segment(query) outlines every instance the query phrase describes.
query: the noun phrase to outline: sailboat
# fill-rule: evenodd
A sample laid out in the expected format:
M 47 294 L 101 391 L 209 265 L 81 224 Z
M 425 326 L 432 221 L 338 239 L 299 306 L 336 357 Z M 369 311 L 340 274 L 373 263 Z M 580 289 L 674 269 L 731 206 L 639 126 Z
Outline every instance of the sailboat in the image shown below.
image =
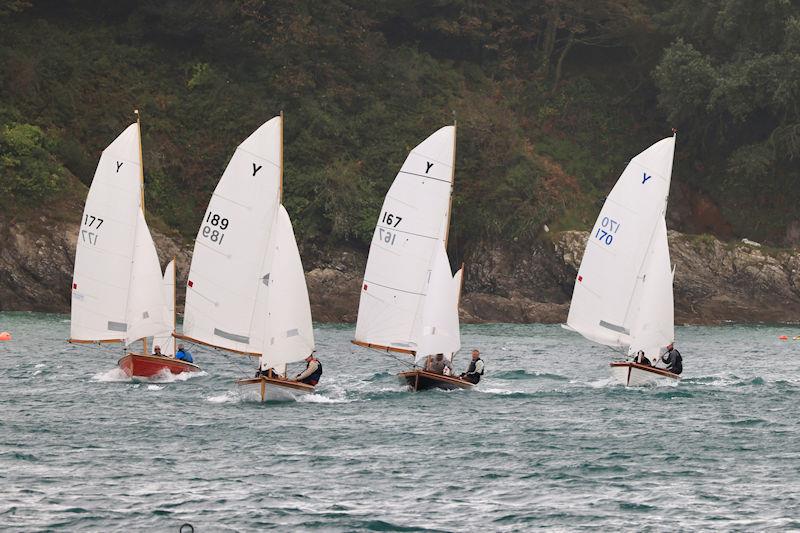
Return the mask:
M 197 365 L 169 358 L 148 355 L 147 337 L 169 334 L 169 326 L 165 311 L 162 274 L 156 250 L 144 217 L 143 181 L 140 130 L 137 111 L 137 122 L 132 124 L 103 151 L 87 197 L 77 241 L 72 290 L 70 343 L 124 343 L 127 347 L 141 339 L 143 353 L 130 352 L 118 361 L 119 366 L 129 377 L 151 377 L 161 372 L 179 373 L 200 370 Z
M 413 357 L 413 369 L 399 374 L 400 381 L 416 391 L 431 388 L 466 389 L 474 385 L 457 377 L 430 372 L 421 368 L 428 355 L 442 354 L 451 362 L 460 345 L 458 308 L 463 268 L 453 276 L 446 250 L 454 174 L 456 125 L 441 128 L 412 150 L 402 166 L 386 196 L 376 226 L 370 249 L 361 292 L 354 344 L 378 351 Z
M 237 380 L 237 384 L 246 391 L 253 391 L 262 400 L 289 400 L 314 392 L 313 386 L 287 379 L 287 365 L 304 359 L 314 352 L 314 338 L 309 299 L 302 265 L 289 216 L 281 203 L 283 166 L 283 114 L 262 125 L 237 147 L 214 192 L 197 235 L 187 285 L 183 332 L 174 337 L 234 353 L 259 358 L 258 374 L 255 378 Z
M 629 359 L 642 352 L 646 364 L 625 360 L 610 362 L 612 376 L 620 383 L 629 386 L 647 385 L 663 380 L 676 381 L 680 377 L 658 366 L 665 347 L 674 341 L 673 270 L 670 264 L 665 218 L 676 138 L 675 134 L 654 144 L 631 160 L 608 196 L 589 237 L 577 276 L 566 327 L 599 344 L 627 352 Z

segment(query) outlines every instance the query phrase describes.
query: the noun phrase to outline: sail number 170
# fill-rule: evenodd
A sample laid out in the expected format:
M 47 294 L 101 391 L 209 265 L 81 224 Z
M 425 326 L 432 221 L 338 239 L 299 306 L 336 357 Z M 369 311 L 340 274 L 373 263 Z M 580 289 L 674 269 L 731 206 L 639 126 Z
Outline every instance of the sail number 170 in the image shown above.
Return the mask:
M 614 239 L 614 236 L 617 232 L 620 226 L 620 223 L 606 216 L 601 219 L 601 227 L 598 227 L 594 237 L 607 245 L 611 245 Z

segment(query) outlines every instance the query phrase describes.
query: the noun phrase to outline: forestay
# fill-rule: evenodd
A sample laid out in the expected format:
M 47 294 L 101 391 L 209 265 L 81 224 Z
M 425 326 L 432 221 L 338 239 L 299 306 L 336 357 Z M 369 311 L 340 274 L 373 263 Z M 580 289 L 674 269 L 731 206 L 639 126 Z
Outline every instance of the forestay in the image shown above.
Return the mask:
M 357 342 L 404 350 L 416 350 L 422 328 L 422 306 L 427 289 L 428 279 L 437 247 L 445 241 L 449 219 L 449 208 L 453 177 L 455 126 L 448 126 L 440 129 L 411 151 L 387 194 L 380 213 L 371 244 L 361 293 L 355 338 Z
M 629 353 L 633 354 L 641 350 L 653 361 L 657 360 L 665 350 L 666 345 L 674 341 L 673 271 L 670 263 L 666 224 L 662 216 L 659 221 L 641 281 L 641 286 L 631 329 L 631 340 Z
M 422 331 L 415 359 L 415 364 L 420 364 L 427 355 L 442 353 L 449 359 L 461 348 L 458 309 L 458 302 L 460 293 L 461 277 L 461 271 L 454 277 L 451 272 L 451 268 L 443 242 L 440 241 L 436 249 L 433 267 L 430 276 L 430 281 L 423 306 L 422 321 Z
M 269 282 L 268 248 L 272 224 L 275 219 L 280 197 L 282 128 L 281 117 L 275 117 L 260 127 L 238 147 L 215 189 L 197 236 L 188 280 L 183 334 L 188 337 L 213 346 L 244 352 L 260 353 L 264 340 L 267 286 Z
M 280 204 L 272 232 L 273 237 L 268 255 L 270 260 L 269 283 L 266 293 L 265 336 L 262 349 L 261 366 L 264 371 L 272 367 L 281 373 L 284 364 L 300 361 L 312 353 L 315 346 L 310 303 L 302 264 L 289 216 L 284 207 Z
M 611 346 L 630 346 L 631 327 L 635 314 L 636 295 L 645 267 L 645 261 L 659 223 L 663 219 L 670 184 L 675 138 L 671 136 L 656 143 L 631 160 L 609 195 L 590 234 L 576 280 L 567 325 L 592 341 Z
M 127 330 L 125 336 L 125 342 L 127 346 L 136 341 L 149 336 L 170 334 L 172 330 L 164 315 L 165 307 L 162 274 L 155 246 L 144 218 L 143 212 L 139 208 L 137 218 L 133 263 L 127 300 L 126 316 Z
M 72 290 L 70 336 L 73 341 L 107 341 L 127 338 L 128 325 L 126 315 L 133 260 L 138 214 L 141 209 L 141 167 L 138 124 L 132 124 L 105 149 L 101 156 L 87 197 L 77 241 Z
M 158 336 L 153 339 L 154 346 L 160 346 L 162 354 L 172 356 L 175 354 L 175 340 L 172 334 L 175 330 L 175 278 L 176 274 L 175 265 L 175 260 L 172 260 L 166 267 L 164 272 L 162 285 L 164 298 L 164 315 L 169 327 L 168 334 L 162 336 Z

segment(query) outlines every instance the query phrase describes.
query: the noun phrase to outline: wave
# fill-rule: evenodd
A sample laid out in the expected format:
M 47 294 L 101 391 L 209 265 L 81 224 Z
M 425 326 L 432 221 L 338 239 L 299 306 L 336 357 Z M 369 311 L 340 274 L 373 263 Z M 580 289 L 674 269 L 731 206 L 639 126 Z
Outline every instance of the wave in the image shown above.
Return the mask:
M 523 369 L 516 369 L 518 370 L 505 371 L 493 374 L 491 377 L 501 379 L 547 379 L 561 381 L 569 381 L 568 377 L 557 374 L 543 372 L 527 371 Z
M 129 382 L 131 381 L 130 377 L 125 374 L 119 367 L 115 367 L 108 370 L 99 372 L 93 376 L 92 376 L 91 380 L 97 382 Z
M 125 374 L 123 370 L 118 367 L 96 373 L 91 379 L 92 381 L 99 382 L 159 383 L 169 383 L 186 381 L 193 378 L 207 375 L 206 371 L 192 372 L 186 372 L 179 374 L 173 374 L 165 369 L 150 378 L 132 378 Z
M 235 391 L 227 391 L 222 394 L 208 397 L 205 400 L 211 403 L 237 403 L 241 401 L 239 394 Z
M 349 403 L 355 400 L 344 398 L 332 398 L 321 394 L 313 393 L 299 397 L 297 401 L 300 403 L 319 403 L 326 404 L 345 403 Z

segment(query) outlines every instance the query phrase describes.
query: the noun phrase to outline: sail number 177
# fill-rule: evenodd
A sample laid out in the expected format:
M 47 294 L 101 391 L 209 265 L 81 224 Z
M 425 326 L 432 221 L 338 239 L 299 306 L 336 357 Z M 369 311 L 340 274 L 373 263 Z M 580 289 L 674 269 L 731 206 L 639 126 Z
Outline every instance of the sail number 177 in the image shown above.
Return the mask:
M 602 218 L 601 225 L 597 230 L 594 237 L 607 245 L 611 245 L 614 239 L 614 236 L 620 227 L 620 223 L 606 216 Z

